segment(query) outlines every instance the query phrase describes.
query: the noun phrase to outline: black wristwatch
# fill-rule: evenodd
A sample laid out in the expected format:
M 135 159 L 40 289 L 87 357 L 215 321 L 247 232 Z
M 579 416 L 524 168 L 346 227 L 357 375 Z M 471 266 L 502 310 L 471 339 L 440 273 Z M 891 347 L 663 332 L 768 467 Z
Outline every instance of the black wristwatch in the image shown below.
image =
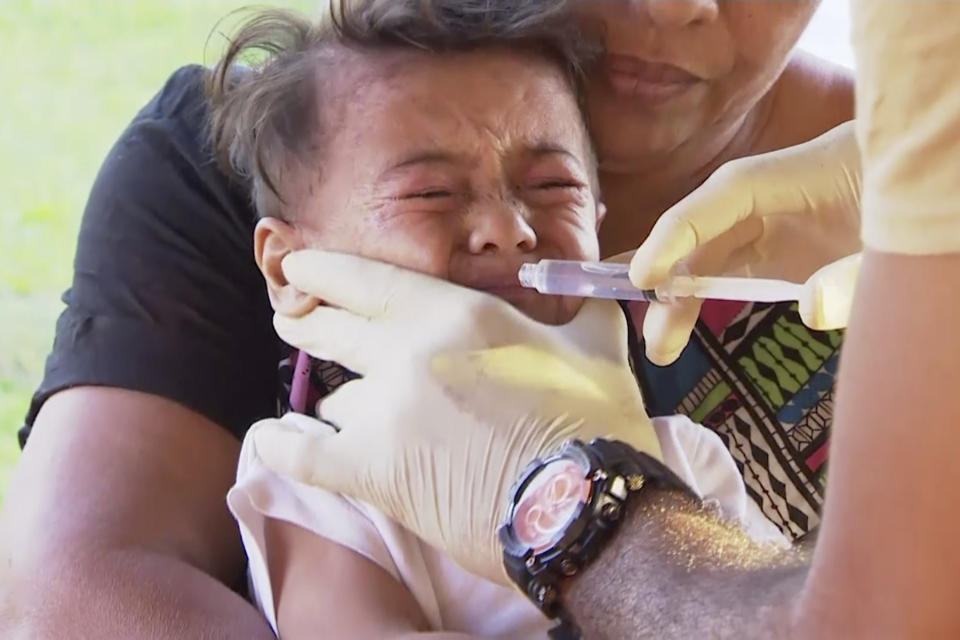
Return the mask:
M 677 489 L 699 500 L 684 482 L 659 461 L 621 442 L 596 439 L 587 444 L 574 440 L 567 442 L 559 452 L 530 464 L 511 491 L 511 506 L 499 533 L 506 570 L 509 576 L 546 616 L 559 622 L 548 634 L 555 640 L 574 640 L 580 638 L 580 631 L 560 601 L 561 584 L 574 576 L 597 557 L 621 521 L 626 505 L 647 486 Z

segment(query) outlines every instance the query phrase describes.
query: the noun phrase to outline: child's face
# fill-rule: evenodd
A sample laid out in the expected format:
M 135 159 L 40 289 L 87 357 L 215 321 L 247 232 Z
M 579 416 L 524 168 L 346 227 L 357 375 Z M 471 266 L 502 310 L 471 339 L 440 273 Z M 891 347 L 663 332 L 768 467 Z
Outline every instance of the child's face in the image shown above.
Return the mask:
M 520 287 L 517 275 L 520 265 L 543 258 L 597 260 L 599 253 L 596 235 L 601 209 L 594 192 L 589 141 L 573 94 L 559 70 L 541 57 L 505 50 L 490 50 L 441 56 L 416 52 L 390 53 L 391 59 L 366 61 L 357 73 L 339 114 L 327 122 L 321 168 L 312 189 L 302 189 L 288 230 L 290 249 L 313 247 L 358 254 L 409 268 L 499 296 L 533 318 L 546 323 L 567 323 L 577 312 L 581 299 L 543 295 Z M 262 222 L 257 235 L 286 226 L 274 220 Z

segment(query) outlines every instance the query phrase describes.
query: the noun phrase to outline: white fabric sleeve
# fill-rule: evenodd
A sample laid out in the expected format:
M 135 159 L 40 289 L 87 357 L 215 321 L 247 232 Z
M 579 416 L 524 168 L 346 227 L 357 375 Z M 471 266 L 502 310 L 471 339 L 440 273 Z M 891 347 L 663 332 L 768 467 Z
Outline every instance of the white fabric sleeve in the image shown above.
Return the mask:
M 946 0 L 925 2 L 856 0 L 851 3 L 856 59 L 856 126 L 863 162 L 862 235 L 865 245 L 880 251 L 903 254 L 926 255 L 960 252 L 960 83 L 956 82 L 958 50 L 960 46 L 960 3 Z
M 265 467 L 255 454 L 253 440 L 254 426 L 249 431 L 242 445 L 236 483 L 227 494 L 227 503 L 238 523 L 249 562 L 248 575 L 252 596 L 276 634 L 277 624 L 268 568 L 264 535 L 264 522 L 268 517 L 293 523 L 358 553 L 381 567 L 399 581 L 403 582 L 392 554 L 371 516 L 369 507 L 336 494 L 295 482 L 280 476 Z M 324 427 L 320 422 L 304 417 L 302 421 L 287 415 L 284 420 L 294 419 L 300 428 L 310 433 Z
M 729 451 L 717 434 L 681 415 L 652 418 L 654 429 L 658 437 L 663 455 L 663 462 L 707 503 L 717 506 L 725 517 L 738 521 L 750 537 L 758 542 L 787 545 L 788 541 L 779 529 L 763 515 L 760 509 L 747 493 L 743 479 Z

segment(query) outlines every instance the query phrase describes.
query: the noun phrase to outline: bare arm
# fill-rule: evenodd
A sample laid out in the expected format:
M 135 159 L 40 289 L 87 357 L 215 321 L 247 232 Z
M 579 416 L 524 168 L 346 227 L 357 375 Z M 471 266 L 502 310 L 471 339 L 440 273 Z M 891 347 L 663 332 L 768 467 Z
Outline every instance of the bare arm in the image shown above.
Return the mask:
M 823 624 L 848 637 L 960 637 L 960 613 L 955 600 L 960 588 L 960 519 L 956 507 L 960 498 L 960 427 L 960 333 L 956 330 L 960 309 L 960 255 L 910 256 L 868 252 L 863 262 L 851 324 L 844 346 L 831 457 L 831 473 L 824 520 L 804 605 Z
M 787 550 L 753 543 L 739 528 L 722 520 L 679 492 L 647 489 L 628 512 L 621 529 L 597 560 L 575 579 L 564 599 L 586 638 L 597 639 L 710 637 L 715 639 L 790 637 L 793 606 L 807 572 L 807 553 L 800 548 Z
M 469 640 L 470 636 L 458 633 L 428 632 L 428 624 L 418 604 L 408 589 L 382 568 L 358 553 L 288 522 L 268 518 L 264 531 L 267 547 L 267 560 L 274 597 L 279 635 L 285 640 L 311 639 L 321 637 L 381 640 L 394 639 Z
M 697 506 L 675 493 L 657 492 L 631 513 L 609 548 L 574 582 L 567 597 L 571 611 L 590 638 L 684 637 L 757 637 L 812 638 L 889 637 L 960 637 L 960 615 L 954 597 L 960 589 L 960 520 L 955 507 L 960 496 L 960 431 L 956 424 L 960 411 L 959 337 L 955 321 L 960 312 L 960 255 L 913 257 L 871 253 L 865 257 L 840 375 L 831 478 L 823 526 L 809 570 L 804 552 L 771 553 L 701 512 Z M 891 291 L 909 291 L 909 304 L 891 304 Z
M 0 521 L 0 637 L 9 638 L 252 638 L 274 637 L 258 612 L 226 585 L 241 585 L 244 560 L 238 532 L 226 506 L 225 495 L 234 478 L 240 444 L 232 435 L 205 418 L 167 399 L 135 392 L 106 388 L 77 388 L 58 393 L 44 404 L 11 482 Z

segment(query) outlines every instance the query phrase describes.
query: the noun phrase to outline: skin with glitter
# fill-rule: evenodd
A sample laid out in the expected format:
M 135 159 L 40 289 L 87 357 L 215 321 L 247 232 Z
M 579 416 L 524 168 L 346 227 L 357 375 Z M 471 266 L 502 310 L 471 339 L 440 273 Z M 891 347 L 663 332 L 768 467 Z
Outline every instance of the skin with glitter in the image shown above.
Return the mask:
M 716 509 L 707 506 L 681 511 L 670 509 L 662 496 L 653 502 L 642 505 L 641 509 L 649 515 L 656 513 L 662 524 L 662 535 L 668 539 L 675 541 L 675 546 L 669 549 L 667 555 L 675 560 L 677 565 L 688 570 L 701 569 L 729 569 L 752 570 L 763 568 L 797 566 L 808 561 L 807 554 L 801 551 L 772 543 L 759 544 L 749 539 L 740 527 L 733 523 L 721 519 Z
M 755 542 L 734 525 L 718 520 L 716 511 L 677 491 L 647 487 L 625 513 L 622 528 L 633 533 L 628 536 L 615 535 L 606 551 L 573 582 L 564 596 L 586 638 L 676 638 L 709 637 L 723 640 L 730 639 L 783 637 L 792 613 L 797 591 L 801 588 L 809 566 L 810 548 L 801 545 L 790 548 Z M 624 602 L 645 603 L 632 612 L 622 606 Z

